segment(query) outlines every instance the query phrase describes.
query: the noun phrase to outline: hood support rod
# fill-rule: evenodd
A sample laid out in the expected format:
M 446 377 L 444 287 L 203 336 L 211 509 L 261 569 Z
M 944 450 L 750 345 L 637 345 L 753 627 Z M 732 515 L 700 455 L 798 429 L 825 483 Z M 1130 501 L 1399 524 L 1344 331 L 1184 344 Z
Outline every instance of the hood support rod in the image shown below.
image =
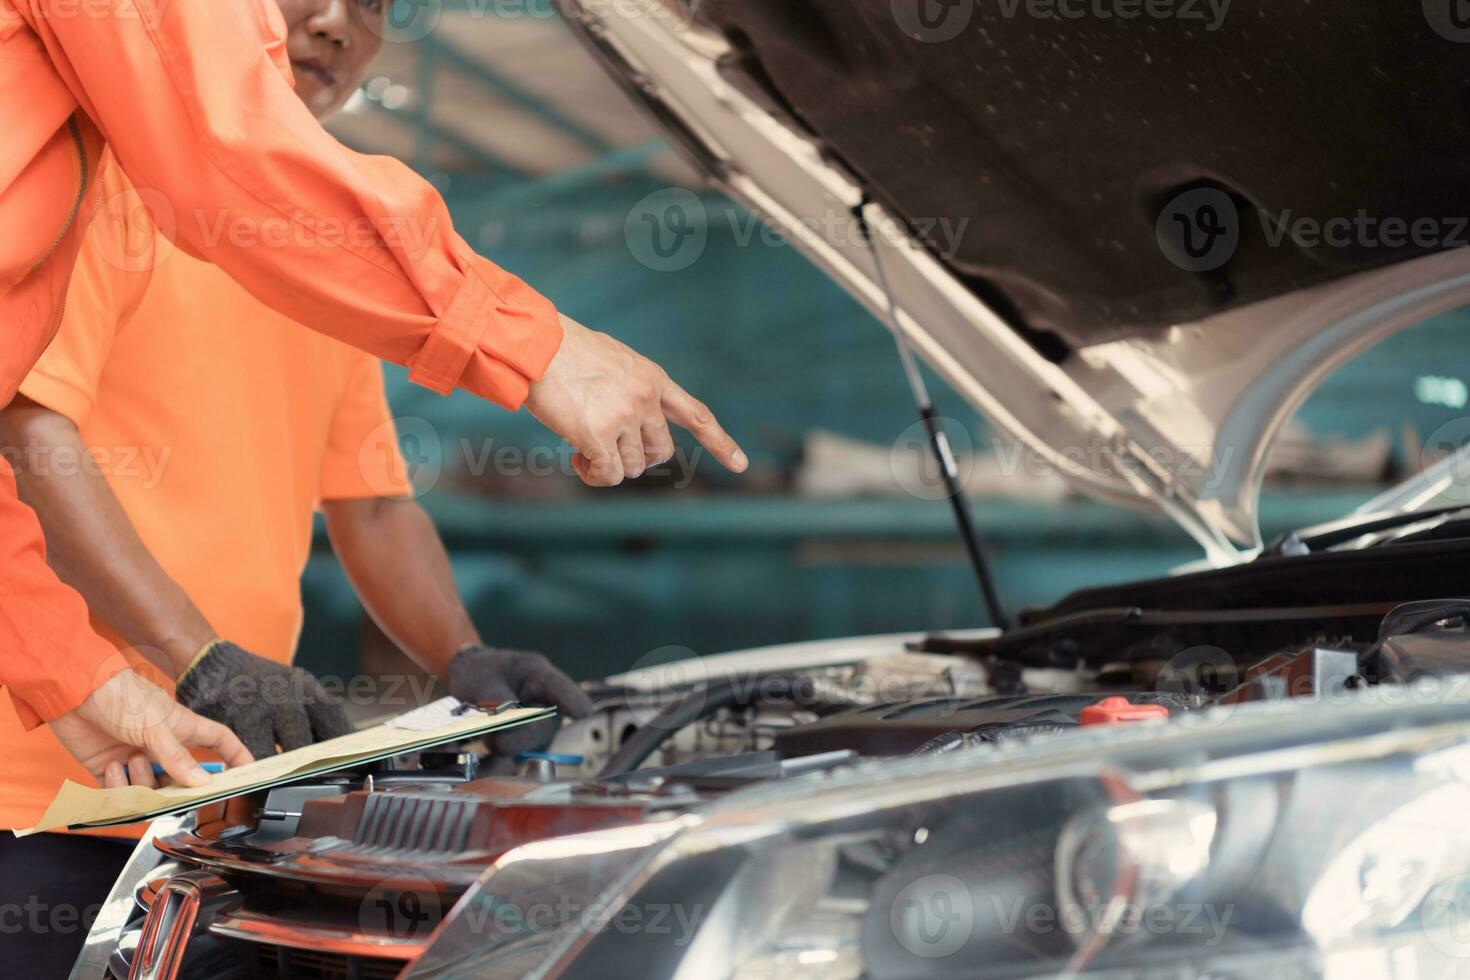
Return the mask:
M 866 215 L 867 200 L 863 200 L 853 211 L 862 240 L 872 255 L 877 283 L 885 298 L 888 324 L 894 338 L 905 374 L 929 440 L 930 449 L 939 467 L 940 473 L 992 624 L 1003 631 L 1008 628 L 1008 621 L 1002 609 L 989 566 L 974 525 L 968 502 L 961 490 L 956 462 L 949 441 L 930 397 L 916 358 L 900 325 L 897 308 Z

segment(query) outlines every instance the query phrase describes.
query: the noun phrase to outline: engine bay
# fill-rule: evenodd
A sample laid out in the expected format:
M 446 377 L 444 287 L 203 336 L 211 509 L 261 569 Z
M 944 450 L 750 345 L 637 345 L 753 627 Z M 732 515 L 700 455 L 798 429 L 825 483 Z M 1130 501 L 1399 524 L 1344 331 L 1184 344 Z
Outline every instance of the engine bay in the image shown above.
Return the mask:
M 483 758 L 472 744 L 456 752 L 428 752 L 201 807 L 189 823 L 153 839 L 160 860 L 132 884 L 133 910 L 118 927 L 107 970 L 118 979 L 174 958 L 172 977 L 392 977 L 423 952 L 446 913 L 496 860 L 518 847 L 575 833 L 671 821 L 752 786 L 840 771 L 866 761 L 971 750 L 974 764 L 984 766 L 985 754 L 1090 726 L 1168 725 L 1205 709 L 1250 702 L 1349 697 L 1359 687 L 1403 686 L 1465 674 L 1470 659 L 1465 602 L 1442 600 L 1405 604 L 1383 617 L 1378 638 L 1305 634 L 1299 644 L 1243 658 L 1208 645 L 1190 647 L 1170 657 L 1096 666 L 1032 667 L 959 653 L 924 652 L 945 642 L 933 639 L 856 661 L 759 671 L 734 660 L 679 684 L 656 671 L 593 687 L 594 713 L 563 728 L 549 749 L 511 760 Z M 169 923 L 184 913 L 195 917 L 187 948 L 168 945 Z

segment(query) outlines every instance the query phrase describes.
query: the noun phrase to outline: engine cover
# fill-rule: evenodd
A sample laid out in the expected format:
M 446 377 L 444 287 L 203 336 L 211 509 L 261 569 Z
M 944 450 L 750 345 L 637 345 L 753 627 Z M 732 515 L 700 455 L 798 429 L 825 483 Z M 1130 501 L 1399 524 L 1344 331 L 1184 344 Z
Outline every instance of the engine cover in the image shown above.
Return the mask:
M 890 756 L 910 754 L 931 740 L 950 733 L 974 734 L 987 741 L 1056 731 L 1077 726 L 1081 710 L 1108 696 L 1120 696 L 1135 704 L 1161 704 L 1176 712 L 1186 706 L 1169 694 L 1132 692 L 1100 693 L 993 696 L 978 698 L 938 698 L 867 706 L 829 716 L 817 722 L 785 731 L 775 738 L 776 751 L 788 758 L 847 749 L 854 750 L 863 756 Z

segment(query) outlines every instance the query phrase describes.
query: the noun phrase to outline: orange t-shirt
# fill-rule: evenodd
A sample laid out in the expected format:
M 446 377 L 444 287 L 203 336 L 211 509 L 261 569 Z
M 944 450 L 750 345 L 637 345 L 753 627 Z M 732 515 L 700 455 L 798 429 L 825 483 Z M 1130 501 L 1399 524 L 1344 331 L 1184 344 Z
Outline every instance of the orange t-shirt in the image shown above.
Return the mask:
M 298 325 L 255 300 L 221 270 L 182 253 L 152 227 L 139 197 L 113 164 L 102 173 L 104 203 L 87 232 L 69 290 L 61 329 L 19 391 L 76 422 L 92 459 L 45 458 L 32 447 L 20 447 L 19 466 L 92 467 L 102 472 L 147 548 L 222 636 L 263 657 L 290 662 L 303 619 L 299 579 L 309 556 L 314 509 L 320 500 L 400 495 L 409 489 L 377 359 Z M 0 828 L 32 826 L 66 778 L 91 786 L 90 776 L 58 744 L 45 726 L 27 732 L 8 699 L 0 699 Z M 93 621 L 101 634 L 126 648 L 105 623 Z

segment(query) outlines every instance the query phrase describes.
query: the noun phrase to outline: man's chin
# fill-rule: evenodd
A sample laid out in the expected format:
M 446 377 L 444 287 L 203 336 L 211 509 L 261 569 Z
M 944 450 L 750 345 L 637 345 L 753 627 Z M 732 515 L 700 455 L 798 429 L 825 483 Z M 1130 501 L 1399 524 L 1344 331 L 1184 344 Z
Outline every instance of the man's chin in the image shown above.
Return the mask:
M 330 109 L 335 93 L 330 91 L 320 82 L 305 72 L 296 72 L 295 77 L 295 83 L 294 90 L 297 96 L 310 108 L 319 115 L 323 108 Z
M 320 91 L 313 96 L 302 96 L 302 100 L 313 115 L 319 121 L 324 121 L 336 112 L 339 107 L 340 100 L 335 97 L 334 93 L 326 91 Z
M 334 88 L 330 89 L 323 89 L 313 98 L 303 98 L 306 104 L 318 121 L 324 122 L 338 111 L 345 103 L 350 93 L 343 94 Z

